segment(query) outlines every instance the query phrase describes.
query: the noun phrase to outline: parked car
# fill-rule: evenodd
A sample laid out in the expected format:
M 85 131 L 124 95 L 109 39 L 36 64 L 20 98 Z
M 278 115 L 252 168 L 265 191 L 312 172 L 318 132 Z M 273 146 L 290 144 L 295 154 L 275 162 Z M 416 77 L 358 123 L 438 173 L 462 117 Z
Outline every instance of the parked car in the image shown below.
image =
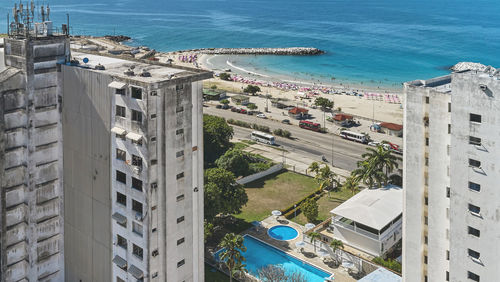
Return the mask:
M 238 113 L 245 114 L 247 113 L 247 110 L 243 109 L 238 109 Z
M 255 113 L 252 111 L 247 111 L 247 115 L 252 115 Z
M 264 119 L 268 119 L 267 118 L 265 114 L 259 114 L 257 115 L 256 116 L 256 117 Z
M 225 110 L 230 108 L 230 106 L 226 104 L 223 104 L 222 106 L 222 110 L 223 108 Z
M 289 119 L 285 119 L 281 121 L 283 124 L 291 124 Z
M 231 107 L 231 111 L 233 112 L 237 112 L 238 109 L 235 107 Z
M 217 105 L 216 106 L 217 109 L 221 109 L 222 107 L 223 106 L 219 104 Z

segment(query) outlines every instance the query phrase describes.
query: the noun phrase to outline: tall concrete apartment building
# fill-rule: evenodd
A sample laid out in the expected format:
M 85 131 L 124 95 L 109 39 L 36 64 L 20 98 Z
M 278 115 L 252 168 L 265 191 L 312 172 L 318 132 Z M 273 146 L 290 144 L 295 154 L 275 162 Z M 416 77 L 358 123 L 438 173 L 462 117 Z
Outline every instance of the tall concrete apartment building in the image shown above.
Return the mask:
M 404 88 L 405 93 L 404 112 L 405 125 L 404 134 L 404 177 L 403 228 L 403 280 L 407 282 L 438 281 L 499 281 L 500 269 L 497 256 L 500 252 L 500 190 L 497 186 L 500 175 L 500 76 L 493 70 L 487 68 L 482 71 L 473 70 L 457 73 L 424 81 L 420 80 L 405 83 Z
M 15 27 L 29 27 L 22 30 L 9 30 L 10 36 L 4 40 L 5 69 L 0 70 L 0 171 L 1 281 L 204 281 L 203 212 L 202 80 L 212 76 L 209 72 L 131 59 L 127 60 L 95 54 L 71 53 L 68 33 L 56 34 L 51 32 L 51 22 L 45 20 L 39 29 L 16 23 Z

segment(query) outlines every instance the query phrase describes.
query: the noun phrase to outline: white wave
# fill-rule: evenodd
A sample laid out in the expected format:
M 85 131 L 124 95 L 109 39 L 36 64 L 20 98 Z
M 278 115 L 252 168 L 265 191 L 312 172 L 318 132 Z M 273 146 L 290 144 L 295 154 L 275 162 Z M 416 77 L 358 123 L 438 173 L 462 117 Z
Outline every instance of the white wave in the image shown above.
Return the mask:
M 205 62 L 209 65 L 213 67 L 216 66 L 210 61 L 213 59 L 217 57 L 219 55 L 214 55 L 212 56 L 207 59 L 206 60 Z
M 263 77 L 270 78 L 270 76 L 262 74 L 255 72 L 250 71 L 245 69 L 241 67 L 239 67 L 233 64 L 229 61 L 226 61 L 226 64 L 230 66 L 235 69 L 237 69 L 246 73 L 249 73 L 254 75 Z

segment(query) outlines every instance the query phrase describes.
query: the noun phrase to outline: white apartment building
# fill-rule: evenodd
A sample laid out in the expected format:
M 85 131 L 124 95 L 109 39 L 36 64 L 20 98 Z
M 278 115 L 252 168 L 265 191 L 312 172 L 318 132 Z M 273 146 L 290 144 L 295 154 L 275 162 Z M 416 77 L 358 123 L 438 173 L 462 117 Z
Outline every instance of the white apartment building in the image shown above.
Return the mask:
M 466 71 L 424 81 L 420 80 L 405 83 L 404 117 L 405 121 L 404 135 L 403 182 L 403 281 L 497 281 L 500 273 L 497 255 L 500 250 L 500 193 L 495 184 L 500 178 L 500 145 L 498 141 L 500 136 L 500 79 L 497 72 L 488 69 L 484 71 Z
M 90 122 L 90 128 L 97 127 L 96 136 L 103 143 L 90 146 L 91 158 L 101 154 L 99 147 L 107 145 L 108 158 L 104 159 L 102 165 L 108 164 L 110 169 L 92 172 L 97 178 L 102 172 L 108 181 L 110 205 L 108 227 L 111 250 L 108 259 L 111 264 L 111 281 L 204 281 L 203 189 L 202 114 L 202 80 L 211 77 L 211 73 L 144 63 L 97 55 L 73 52 L 72 58 L 81 62 L 86 58 L 87 64 L 80 66 L 62 66 L 63 78 L 71 85 L 76 85 L 79 90 L 71 87 L 65 88 L 68 107 L 67 120 L 86 119 L 87 111 L 80 111 L 82 96 L 86 96 L 84 104 L 91 103 L 88 112 L 96 111 L 91 118 L 100 117 L 104 122 Z M 86 138 L 84 130 L 76 134 Z M 82 149 L 72 152 L 78 155 Z

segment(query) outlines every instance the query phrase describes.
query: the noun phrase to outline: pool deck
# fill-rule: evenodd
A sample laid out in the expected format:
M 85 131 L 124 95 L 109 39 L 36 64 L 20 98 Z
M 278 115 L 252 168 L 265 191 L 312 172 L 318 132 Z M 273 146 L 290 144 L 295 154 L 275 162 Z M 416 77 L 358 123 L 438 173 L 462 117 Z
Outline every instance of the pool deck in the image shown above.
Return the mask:
M 262 225 L 263 226 L 251 228 L 242 234 L 247 234 L 259 239 L 275 247 L 292 256 L 308 263 L 326 272 L 334 273 L 335 277 L 335 282 L 353 282 L 357 280 L 350 276 L 346 270 L 341 266 L 336 267 L 331 264 L 332 266 L 325 264 L 322 259 L 315 254 L 312 244 L 303 238 L 304 226 L 300 225 L 289 220 L 284 219 L 283 217 L 279 217 L 279 222 L 277 221 L 275 216 L 271 216 L 261 221 Z M 272 226 L 285 225 L 295 228 L 299 234 L 296 239 L 285 241 L 276 240 L 268 236 L 267 232 Z M 303 252 L 298 252 L 295 243 L 303 240 L 306 244 Z M 319 250 L 318 246 L 316 250 Z

